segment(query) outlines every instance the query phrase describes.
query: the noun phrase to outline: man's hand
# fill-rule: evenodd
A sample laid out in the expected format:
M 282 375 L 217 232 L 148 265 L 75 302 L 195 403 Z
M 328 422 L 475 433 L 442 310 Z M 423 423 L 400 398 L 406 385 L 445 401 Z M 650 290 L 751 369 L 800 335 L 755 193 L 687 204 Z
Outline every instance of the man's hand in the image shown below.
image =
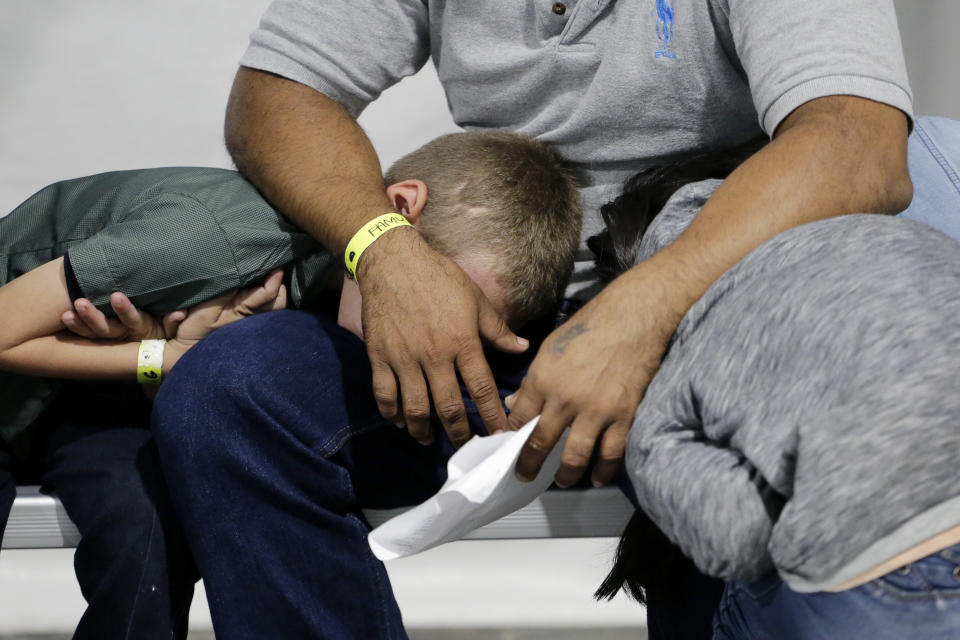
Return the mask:
M 482 352 L 481 337 L 504 351 L 521 352 L 527 347 L 510 332 L 482 294 L 455 263 L 429 249 L 414 230 L 403 228 L 390 231 L 368 248 L 359 262 L 358 279 L 363 297 L 363 324 L 373 371 L 373 386 L 382 416 L 394 422 L 405 422 L 411 434 L 421 442 L 430 442 L 430 392 L 441 421 L 455 444 L 462 444 L 470 436 L 456 374 L 458 370 L 490 431 L 502 430 L 507 423 L 494 380 Z M 384 192 L 383 174 L 371 142 L 350 114 L 334 100 L 305 85 L 258 70 L 240 68 L 228 102 L 225 126 L 226 145 L 238 168 L 273 205 L 337 256 L 341 256 L 352 235 L 375 215 L 392 209 L 393 204 Z
M 645 390 L 658 367 L 675 323 L 655 316 L 654 296 L 644 292 L 642 283 L 623 276 L 611 284 L 547 338 L 533 362 L 517 393 L 506 399 L 511 411 L 509 428 L 517 429 L 539 414 L 540 420 L 521 451 L 516 470 L 518 478 L 532 480 L 566 428 L 572 427 L 555 480 L 560 487 L 572 486 L 582 477 L 598 439 L 602 437 L 598 460 L 591 471 L 594 486 L 609 483 L 623 459 L 627 434 Z
M 464 444 L 471 436 L 457 376 L 459 372 L 489 432 L 505 429 L 506 419 L 494 378 L 484 356 L 481 338 L 504 352 L 522 353 L 529 344 L 511 331 L 481 291 L 454 261 L 433 251 L 416 231 L 402 227 L 384 235 L 365 252 L 359 264 L 358 282 L 361 288 L 363 329 L 373 372 L 373 389 L 380 412 L 386 420 L 405 423 L 409 433 L 421 443 L 428 445 L 434 438 L 430 424 L 430 397 L 444 427 L 455 447 Z
M 913 192 L 906 166 L 907 120 L 901 112 L 889 106 L 856 97 L 835 96 L 813 100 L 796 109 L 777 129 L 775 139 L 730 175 L 710 199 L 689 227 L 669 246 L 616 279 L 605 290 L 547 339 L 517 394 L 507 402 L 513 409 L 509 425 L 515 429 L 539 413 L 542 418 L 518 459 L 517 474 L 532 479 L 565 427 L 573 426 L 556 479 L 559 485 L 569 486 L 581 476 L 599 434 L 606 431 L 592 478 L 595 484 L 610 481 L 623 455 L 625 438 L 635 410 L 655 372 L 669 340 L 684 314 L 720 275 L 757 246 L 782 231 L 812 221 L 855 212 L 897 213 L 908 205 Z

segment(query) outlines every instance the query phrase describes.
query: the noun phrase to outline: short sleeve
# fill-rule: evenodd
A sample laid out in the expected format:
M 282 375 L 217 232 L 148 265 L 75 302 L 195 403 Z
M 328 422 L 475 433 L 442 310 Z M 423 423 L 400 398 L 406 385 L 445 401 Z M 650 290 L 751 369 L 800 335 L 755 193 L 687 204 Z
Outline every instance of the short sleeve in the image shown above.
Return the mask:
M 83 291 L 76 277 L 70 260 L 69 251 L 63 255 L 63 265 L 64 273 L 68 294 L 71 301 L 74 302 L 78 299 L 84 297 Z
M 731 31 L 738 56 L 747 76 L 762 128 L 770 135 L 793 110 L 810 100 L 831 95 L 851 95 L 870 99 L 901 109 L 912 121 L 912 100 L 895 12 L 892 0 L 808 0 L 801 2 L 782 0 L 720 0 L 726 5 Z
M 165 193 L 144 202 L 121 222 L 109 225 L 103 230 L 69 249 L 69 259 L 78 284 L 84 295 L 100 310 L 112 315 L 109 303 L 110 293 L 121 290 L 139 307 L 153 313 L 164 313 L 214 297 L 239 286 L 239 277 L 236 263 L 225 234 L 207 208 L 190 196 Z
M 241 65 L 274 73 L 314 88 L 340 103 L 355 117 L 384 90 L 422 67 L 430 54 L 428 9 L 424 0 L 274 0 L 251 35 L 249 47 L 240 61 Z
M 737 452 L 708 440 L 699 429 L 679 423 L 641 405 L 629 436 L 626 455 L 626 468 L 640 505 L 667 537 L 689 557 L 699 569 L 708 575 L 726 580 L 756 580 L 774 568 L 767 549 L 773 526 L 773 521 L 756 482 L 756 471 Z
M 70 248 L 68 255 L 77 282 L 84 295 L 101 310 L 110 315 L 109 295 L 115 291 L 123 291 L 136 306 L 155 314 L 186 308 L 247 285 L 273 270 L 319 250 L 319 245 L 270 208 L 246 197 L 243 192 L 234 189 L 223 193 L 215 212 L 190 194 L 163 193 L 144 201 L 120 221 L 109 225 L 98 233 Z M 236 202 L 226 201 L 231 194 Z

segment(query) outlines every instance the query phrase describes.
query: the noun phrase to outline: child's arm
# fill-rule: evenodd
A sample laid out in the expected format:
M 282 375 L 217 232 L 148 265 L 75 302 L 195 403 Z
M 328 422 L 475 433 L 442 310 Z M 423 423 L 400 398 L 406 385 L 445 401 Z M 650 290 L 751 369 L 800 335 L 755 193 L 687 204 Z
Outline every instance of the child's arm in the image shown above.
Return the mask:
M 119 296 L 128 312 L 119 314 L 126 325 L 138 325 L 136 330 L 125 340 L 90 340 L 65 331 L 61 316 L 73 308 L 67 288 L 62 259 L 57 259 L 35 269 L 0 288 L 0 369 L 28 375 L 67 378 L 135 379 L 140 338 L 164 337 L 163 328 L 157 320 L 148 325 L 144 320 L 147 316 L 136 311 L 126 298 Z M 199 305 L 188 327 L 189 333 L 167 343 L 163 369 L 167 371 L 192 344 L 211 331 L 251 313 L 281 307 L 286 298 L 280 271 L 273 273 L 263 286 L 245 290 Z M 175 327 L 170 322 L 168 331 Z
M 340 301 L 338 309 L 338 325 L 350 331 L 362 340 L 364 340 L 361 315 L 362 313 L 362 301 L 359 289 L 356 281 L 344 276 L 341 291 Z
M 75 378 L 135 378 L 138 343 L 127 341 L 94 341 L 74 336 L 64 331 L 61 315 L 72 308 L 64 273 L 63 258 L 58 258 L 27 273 L 0 288 L 0 368 L 17 373 L 41 376 Z M 164 337 L 161 327 L 144 331 L 143 337 Z

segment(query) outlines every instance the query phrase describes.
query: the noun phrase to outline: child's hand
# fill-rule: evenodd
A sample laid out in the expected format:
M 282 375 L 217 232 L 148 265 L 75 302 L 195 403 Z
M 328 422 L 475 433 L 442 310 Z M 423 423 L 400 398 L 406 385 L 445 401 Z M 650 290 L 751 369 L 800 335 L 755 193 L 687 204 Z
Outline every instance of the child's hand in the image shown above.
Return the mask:
M 78 298 L 74 303 L 74 310 L 64 312 L 61 317 L 64 326 L 76 335 L 90 339 L 104 339 L 137 341 L 147 339 L 170 338 L 175 335 L 178 324 L 186 318 L 187 312 L 180 310 L 172 312 L 159 319 L 136 308 L 126 295 L 120 292 L 114 292 L 110 298 L 111 307 L 117 315 L 116 319 L 107 317 L 88 300 L 84 298 Z
M 177 322 L 175 335 L 168 340 L 164 356 L 163 371 L 165 375 L 189 349 L 204 337 L 219 328 L 248 316 L 263 312 L 284 309 L 287 305 L 287 291 L 283 282 L 283 270 L 274 270 L 262 285 L 236 291 L 195 306 L 187 312 L 186 319 Z
M 287 291 L 283 281 L 283 271 L 279 269 L 272 272 L 262 285 L 239 290 L 197 305 L 188 311 L 184 320 L 175 322 L 176 329 L 172 339 L 190 345 L 198 341 L 213 331 L 248 316 L 258 313 L 286 308 L 287 302 Z
M 186 311 L 180 310 L 172 312 L 160 319 L 136 308 L 124 294 L 118 292 L 111 295 L 111 306 L 117 315 L 116 319 L 108 318 L 85 298 L 75 300 L 74 310 L 62 313 L 61 320 L 67 329 L 83 338 L 137 341 L 147 339 L 167 338 L 168 342 L 163 361 L 164 374 L 168 372 L 184 353 L 201 339 L 216 329 L 253 314 L 287 308 L 287 291 L 283 281 L 283 270 L 274 270 L 262 285 L 236 291 L 195 306 Z

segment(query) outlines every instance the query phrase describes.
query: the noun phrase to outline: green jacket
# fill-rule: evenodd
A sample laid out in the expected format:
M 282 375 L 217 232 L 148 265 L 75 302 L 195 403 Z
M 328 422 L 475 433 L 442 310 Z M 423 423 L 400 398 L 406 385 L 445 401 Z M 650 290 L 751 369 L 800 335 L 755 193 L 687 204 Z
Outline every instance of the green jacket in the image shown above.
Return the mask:
M 187 307 L 245 286 L 280 266 L 290 265 L 287 282 L 292 306 L 305 307 L 320 292 L 337 287 L 343 269 L 310 237 L 269 206 L 252 185 L 234 171 L 213 168 L 175 167 L 105 173 L 56 183 L 39 191 L 0 221 L 0 284 L 67 253 L 75 280 L 84 296 L 101 310 L 112 315 L 108 298 L 113 291 L 124 291 L 135 305 L 157 315 Z M 55 380 L 25 377 L 0 371 L 0 437 L 20 454 L 29 446 L 29 428 L 54 400 L 60 384 Z

